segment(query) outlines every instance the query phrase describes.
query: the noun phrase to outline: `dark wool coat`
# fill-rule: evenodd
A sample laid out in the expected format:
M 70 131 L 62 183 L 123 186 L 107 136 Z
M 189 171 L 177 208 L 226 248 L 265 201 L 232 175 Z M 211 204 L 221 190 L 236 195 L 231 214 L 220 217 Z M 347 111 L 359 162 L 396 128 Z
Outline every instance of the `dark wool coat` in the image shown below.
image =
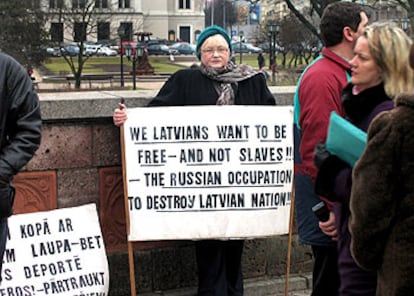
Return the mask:
M 203 105 L 216 105 L 216 101 L 219 96 L 214 86 L 214 81 L 205 75 L 197 67 L 180 70 L 173 74 L 163 86 L 155 98 L 150 101 L 149 106 L 170 106 Z M 264 76 L 259 72 L 252 77 L 242 81 L 232 84 L 235 95 L 235 105 L 276 105 L 274 97 L 268 88 Z
M 366 149 L 353 171 L 353 183 L 350 203 L 351 215 L 349 226 L 352 236 L 351 251 L 357 263 L 365 269 L 378 271 L 378 278 L 377 295 L 384 296 L 410 296 L 414 294 L 414 95 L 402 94 L 395 99 L 396 107 L 392 110 L 380 114 L 372 123 L 368 131 L 368 141 Z
M 315 185 L 316 192 L 334 201 L 334 209 L 336 226 L 338 233 L 337 248 L 338 246 L 338 269 L 341 280 L 339 295 L 344 296 L 352 296 L 359 295 L 368 296 L 375 295 L 376 285 L 376 272 L 368 272 L 360 268 L 355 262 L 350 253 L 351 236 L 348 227 L 348 223 L 350 214 L 349 205 L 352 183 L 352 168 L 339 159 L 335 156 L 331 156 L 320 165 Z M 342 95 L 346 118 L 357 127 L 366 131 L 374 118 L 379 114 L 384 111 L 390 110 L 394 105 L 392 101 L 385 93 L 383 83 L 365 90 L 357 94 L 353 94 L 353 85 L 349 84 L 344 90 Z

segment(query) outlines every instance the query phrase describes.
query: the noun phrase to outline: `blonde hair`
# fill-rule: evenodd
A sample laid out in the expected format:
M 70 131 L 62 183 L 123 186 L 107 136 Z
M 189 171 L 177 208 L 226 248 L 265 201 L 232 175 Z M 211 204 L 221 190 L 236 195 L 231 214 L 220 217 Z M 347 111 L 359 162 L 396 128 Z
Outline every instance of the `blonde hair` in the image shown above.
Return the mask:
M 375 62 L 380 68 L 385 90 L 388 96 L 393 97 L 398 94 L 404 92 L 414 92 L 414 74 L 409 63 L 409 53 L 412 42 L 405 32 L 392 22 L 375 22 L 365 28 L 363 35 L 368 41 L 370 52 Z

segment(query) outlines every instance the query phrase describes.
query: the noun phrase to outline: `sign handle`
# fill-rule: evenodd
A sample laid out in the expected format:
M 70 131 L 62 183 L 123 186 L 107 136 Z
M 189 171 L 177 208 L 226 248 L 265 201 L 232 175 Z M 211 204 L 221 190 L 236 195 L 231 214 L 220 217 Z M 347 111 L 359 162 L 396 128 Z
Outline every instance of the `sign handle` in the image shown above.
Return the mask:
M 127 236 L 128 256 L 129 267 L 130 277 L 130 288 L 131 296 L 136 296 L 136 292 L 135 271 L 134 263 L 133 242 L 129 241 L 130 229 L 130 219 L 129 215 L 128 196 L 128 191 L 126 171 L 126 162 L 125 149 L 124 128 L 123 124 L 120 128 L 121 145 L 122 163 L 123 186 L 124 194 L 124 198 L 126 229 Z
M 290 216 L 289 227 L 288 246 L 287 251 L 286 270 L 285 291 L 285 296 L 288 296 L 289 290 L 289 283 L 290 271 L 291 251 L 292 239 L 293 231 L 294 215 L 295 199 L 294 182 L 292 182 L 292 196 L 291 201 Z

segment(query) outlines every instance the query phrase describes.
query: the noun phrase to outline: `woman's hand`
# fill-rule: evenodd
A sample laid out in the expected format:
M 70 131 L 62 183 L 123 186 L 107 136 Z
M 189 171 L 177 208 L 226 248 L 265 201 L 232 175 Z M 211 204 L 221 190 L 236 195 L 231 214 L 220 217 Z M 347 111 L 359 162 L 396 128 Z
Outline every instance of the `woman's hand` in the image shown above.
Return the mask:
M 118 108 L 114 110 L 113 119 L 114 124 L 119 127 L 120 126 L 127 120 L 126 105 L 122 103 L 118 103 Z
M 325 222 L 319 222 L 319 226 L 323 233 L 327 235 L 332 237 L 332 240 L 337 241 L 338 237 L 337 238 L 338 234 L 335 223 L 335 216 L 333 212 L 331 211 L 329 216 L 329 220 Z

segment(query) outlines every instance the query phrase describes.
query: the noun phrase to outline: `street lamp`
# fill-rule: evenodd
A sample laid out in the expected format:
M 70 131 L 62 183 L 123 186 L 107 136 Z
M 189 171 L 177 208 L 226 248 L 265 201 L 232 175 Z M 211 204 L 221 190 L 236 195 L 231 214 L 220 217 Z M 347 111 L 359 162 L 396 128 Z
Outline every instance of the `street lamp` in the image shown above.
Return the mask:
M 403 32 L 407 32 L 409 23 L 409 19 L 405 18 L 404 18 L 402 19 L 401 20 L 401 28 L 405 31 Z
M 132 68 L 133 80 L 133 90 L 136 90 L 136 62 L 138 59 L 138 58 L 143 56 L 144 48 L 143 46 L 138 44 L 135 48 L 132 48 L 130 44 L 129 43 L 125 49 L 125 52 L 128 59 L 129 60 L 133 59 L 132 60 L 132 64 L 133 70 Z
M 124 87 L 124 78 L 123 59 L 123 40 L 125 36 L 126 32 L 125 27 L 121 24 L 118 29 L 118 34 L 120 38 L 120 75 L 121 73 L 120 79 L 120 83 L 121 87 Z
M 270 47 L 269 64 L 271 68 L 272 74 L 272 80 L 274 84 L 275 82 L 276 60 L 276 43 L 277 35 L 279 34 L 280 30 L 280 26 L 279 22 L 275 22 L 277 23 L 270 23 L 268 26 L 269 35 L 270 39 Z
M 206 1 L 210 2 L 210 7 L 211 25 L 214 25 L 214 0 L 208 0 Z
M 243 30 L 242 32 L 241 30 L 239 33 L 240 43 L 239 41 L 240 56 L 240 64 L 242 64 L 242 42 L 244 34 Z

